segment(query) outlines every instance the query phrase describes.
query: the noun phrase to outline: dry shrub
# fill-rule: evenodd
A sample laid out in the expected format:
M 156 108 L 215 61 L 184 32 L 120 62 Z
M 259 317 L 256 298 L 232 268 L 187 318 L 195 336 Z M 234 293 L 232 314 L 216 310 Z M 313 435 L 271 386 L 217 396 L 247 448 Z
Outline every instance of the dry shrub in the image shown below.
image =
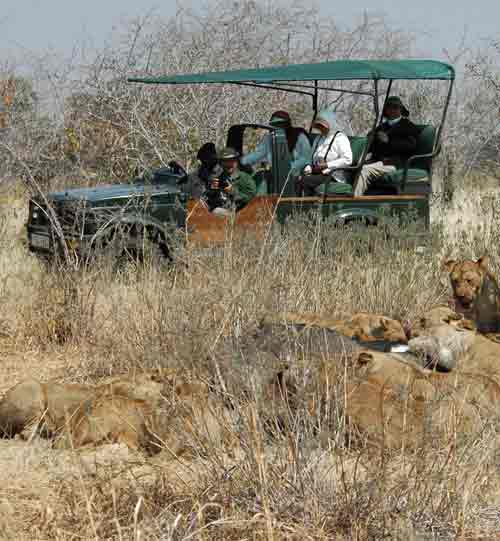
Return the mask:
M 64 266 L 54 266 L 44 270 L 41 279 L 41 285 L 33 297 L 30 305 L 23 308 L 23 316 L 24 322 L 23 337 L 30 342 L 43 346 L 55 343 L 61 345 L 72 341 L 77 342 L 88 337 L 93 322 L 95 307 L 95 294 L 92 283 L 92 275 L 84 269 L 80 271 L 71 270 Z

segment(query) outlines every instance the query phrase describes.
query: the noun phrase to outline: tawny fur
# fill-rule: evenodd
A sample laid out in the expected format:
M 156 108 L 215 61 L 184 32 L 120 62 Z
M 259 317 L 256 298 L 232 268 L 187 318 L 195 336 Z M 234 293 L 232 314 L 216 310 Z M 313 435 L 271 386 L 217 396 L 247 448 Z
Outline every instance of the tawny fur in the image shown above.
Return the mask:
M 106 443 L 123 443 L 132 449 L 153 453 L 165 449 L 171 454 L 176 456 L 192 452 L 199 452 L 211 442 L 234 442 L 230 414 L 223 402 L 210 397 L 209 384 L 184 370 L 142 373 L 108 379 L 99 386 L 74 385 L 51 382 L 43 383 L 31 378 L 11 388 L 0 402 L 0 436 L 11 437 L 44 421 L 49 436 L 57 436 L 57 445 L 64 448 L 71 447 L 75 448 Z
M 346 320 L 338 320 L 312 313 L 301 313 L 287 312 L 282 314 L 270 314 L 266 317 L 266 321 L 281 323 L 285 322 L 312 326 L 316 326 L 333 330 L 350 338 L 355 338 L 362 341 L 367 341 L 386 340 L 392 342 L 407 343 L 407 337 L 402 325 L 399 321 L 378 314 L 359 313 Z
M 448 260 L 444 262 L 444 268 L 448 271 L 453 293 L 456 310 L 475 322 L 478 331 L 482 333 L 500 332 L 500 290 L 496 278 L 488 269 L 488 256 L 483 256 L 476 261 L 470 260 Z
M 152 452 L 160 448 L 154 446 L 154 429 L 151 425 L 153 418 L 153 408 L 147 402 L 119 395 L 101 395 L 81 404 L 67 420 L 61 428 L 56 443 L 57 448 L 78 448 L 89 445 L 97 445 L 107 443 L 122 443 L 134 450 L 145 450 Z
M 469 434 L 480 429 L 482 419 L 497 409 L 500 388 L 496 382 L 479 375 L 455 372 L 441 374 L 419 368 L 400 361 L 396 356 L 378 352 L 365 352 L 359 355 L 357 372 L 359 381 L 348 381 L 347 386 L 345 408 L 346 416 L 353 430 L 361 435 L 367 443 L 392 449 L 408 448 L 413 449 L 425 446 L 442 445 L 452 440 L 455 434 Z
M 31 377 L 9 389 L 6 394 L 0 402 L 0 436 L 11 437 L 39 424 L 43 423 L 50 433 L 57 430 L 72 413 L 78 408 L 80 404 L 93 396 L 94 391 L 91 387 L 74 384 L 62 384 L 54 382 L 42 383 Z

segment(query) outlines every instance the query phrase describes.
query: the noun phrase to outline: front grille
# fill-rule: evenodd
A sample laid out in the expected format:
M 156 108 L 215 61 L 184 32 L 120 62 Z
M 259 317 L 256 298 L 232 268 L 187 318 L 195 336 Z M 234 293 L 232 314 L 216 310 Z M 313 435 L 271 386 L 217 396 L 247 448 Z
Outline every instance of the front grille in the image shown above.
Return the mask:
M 46 203 L 35 199 L 29 202 L 29 224 L 33 226 L 48 227 L 56 217 L 64 234 L 70 236 L 79 236 L 83 233 L 86 234 L 86 230 L 91 228 L 90 219 L 86 216 L 84 203 L 77 201 L 72 201 L 68 200 L 64 201 L 48 201 L 52 208 L 48 208 Z

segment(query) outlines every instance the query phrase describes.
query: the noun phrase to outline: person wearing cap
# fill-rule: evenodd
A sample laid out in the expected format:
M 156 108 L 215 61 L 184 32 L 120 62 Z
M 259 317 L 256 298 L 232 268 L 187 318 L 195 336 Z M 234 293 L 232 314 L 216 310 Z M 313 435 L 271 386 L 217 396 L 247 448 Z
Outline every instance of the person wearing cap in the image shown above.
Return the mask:
M 221 190 L 225 197 L 221 199 L 221 205 L 212 209 L 213 214 L 225 216 L 230 215 L 234 210 L 238 211 L 248 204 L 251 199 L 256 196 L 256 185 L 254 179 L 247 173 L 241 170 L 239 166 L 240 155 L 236 150 L 230 147 L 226 147 L 217 155 L 222 168 L 221 176 L 211 180 L 211 189 L 216 191 Z
M 316 188 L 331 179 L 336 182 L 340 182 L 344 183 L 348 181 L 347 173 L 340 168 L 352 165 L 352 151 L 350 142 L 347 136 L 342 132 L 337 130 L 336 117 L 334 111 L 322 110 L 313 121 L 310 132 L 318 135 L 314 141 L 312 147 L 312 160 L 304 169 L 301 181 L 304 189 L 305 195 L 314 195 Z
M 292 174 L 300 174 L 305 166 L 309 163 L 311 155 L 311 146 L 305 130 L 302 128 L 292 126 L 291 118 L 288 112 L 279 110 L 274 112 L 271 116 L 269 123 L 271 126 L 285 130 L 291 161 L 290 167 Z M 272 145 L 271 134 L 267 133 L 254 151 L 242 157 L 240 162 L 244 165 L 248 165 L 253 166 L 261 162 L 272 165 Z
M 370 183 L 375 179 L 404 166 L 407 159 L 416 152 L 419 128 L 409 120 L 409 112 L 398 96 L 389 96 L 384 105 L 382 122 L 375 130 L 373 140 L 370 147 L 371 160 L 363 166 L 354 187 L 354 195 L 359 196 L 365 193 Z

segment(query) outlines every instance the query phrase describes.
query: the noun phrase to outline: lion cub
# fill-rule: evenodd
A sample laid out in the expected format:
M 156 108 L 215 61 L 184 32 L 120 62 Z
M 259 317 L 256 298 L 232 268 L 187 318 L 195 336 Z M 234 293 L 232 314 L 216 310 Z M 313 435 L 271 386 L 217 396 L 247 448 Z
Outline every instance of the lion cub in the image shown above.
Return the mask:
M 455 306 L 455 310 L 474 322 L 479 332 L 483 333 L 493 333 L 500 332 L 500 290 L 496 278 L 488 269 L 488 256 L 483 256 L 476 261 L 470 260 L 448 260 L 444 262 L 444 268 L 449 272 L 450 280 L 453 291 Z

